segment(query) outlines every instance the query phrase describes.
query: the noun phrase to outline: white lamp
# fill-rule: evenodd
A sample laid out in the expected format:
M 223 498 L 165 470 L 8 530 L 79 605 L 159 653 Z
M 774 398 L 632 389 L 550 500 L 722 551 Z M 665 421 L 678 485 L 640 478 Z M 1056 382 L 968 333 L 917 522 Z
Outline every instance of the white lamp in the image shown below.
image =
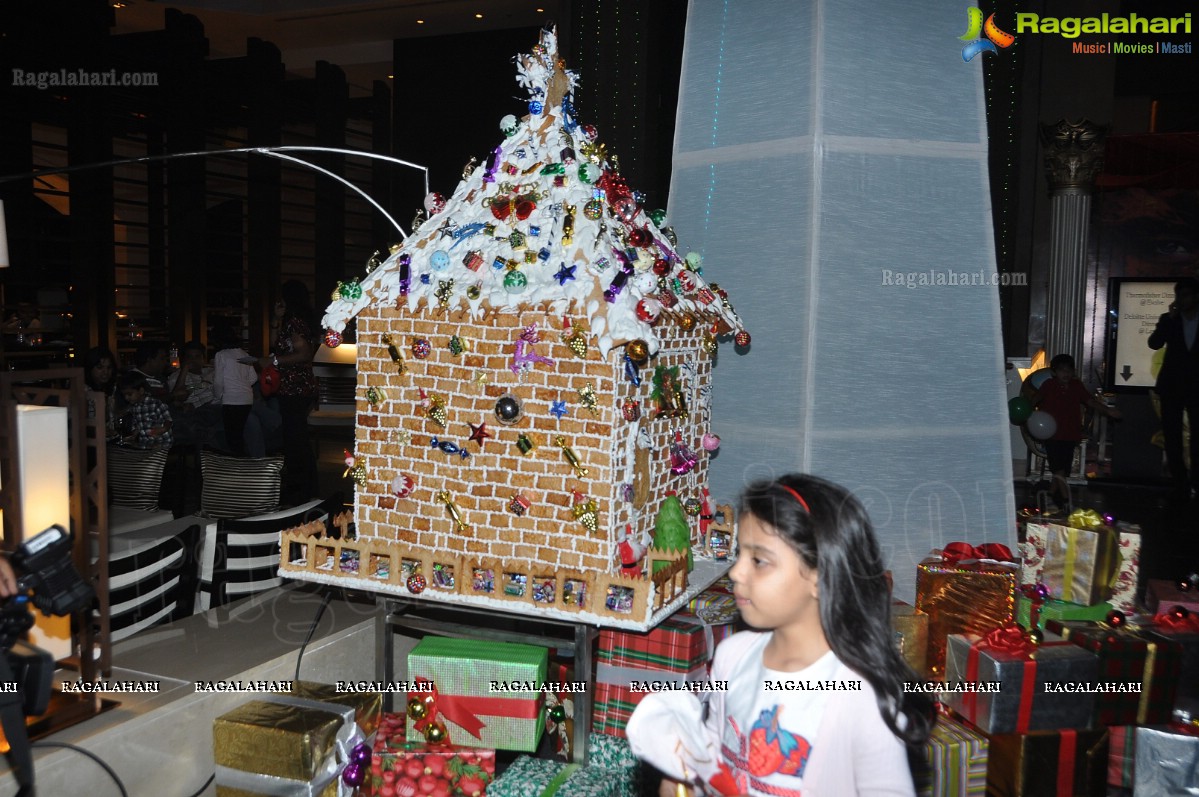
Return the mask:
M 20 508 L 21 526 L 19 530 L 22 540 L 27 540 L 56 523 L 65 529 L 71 529 L 68 424 L 68 410 L 64 407 L 17 405 L 16 410 L 16 467 L 20 475 L 18 499 Z M 65 617 L 47 617 L 37 613 L 35 626 L 30 631 L 31 641 L 59 658 L 71 655 L 70 619 Z
M 330 348 L 322 343 L 315 354 L 313 360 L 314 364 L 327 365 L 341 365 L 356 366 L 356 343 L 343 343 L 334 348 Z
M 0 268 L 8 268 L 10 265 L 5 217 L 4 212 L 3 200 L 0 200 Z

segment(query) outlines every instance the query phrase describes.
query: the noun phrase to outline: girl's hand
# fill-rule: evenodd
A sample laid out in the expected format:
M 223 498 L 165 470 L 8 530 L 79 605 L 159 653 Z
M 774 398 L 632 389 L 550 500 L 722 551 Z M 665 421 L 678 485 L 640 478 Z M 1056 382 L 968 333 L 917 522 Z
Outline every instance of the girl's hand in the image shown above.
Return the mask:
M 683 797 L 684 794 L 687 797 L 693 797 L 693 791 L 685 785 L 665 777 L 661 781 L 659 791 L 659 797 Z

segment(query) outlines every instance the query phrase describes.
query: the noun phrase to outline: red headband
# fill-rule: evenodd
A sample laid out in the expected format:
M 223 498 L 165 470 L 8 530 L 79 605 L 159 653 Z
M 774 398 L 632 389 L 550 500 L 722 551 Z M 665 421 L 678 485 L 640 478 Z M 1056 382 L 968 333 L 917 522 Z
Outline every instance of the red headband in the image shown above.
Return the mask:
M 809 506 L 805 499 L 801 496 L 799 492 L 789 486 L 780 483 L 779 486 L 792 495 L 809 514 L 812 514 Z

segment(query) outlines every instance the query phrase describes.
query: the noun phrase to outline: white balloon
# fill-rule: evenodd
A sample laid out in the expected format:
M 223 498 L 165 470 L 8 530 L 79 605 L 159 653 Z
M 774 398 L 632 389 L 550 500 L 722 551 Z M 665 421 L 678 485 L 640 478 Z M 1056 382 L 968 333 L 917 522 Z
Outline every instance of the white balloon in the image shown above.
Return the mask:
M 1030 414 L 1026 422 L 1026 426 L 1030 435 L 1035 438 L 1041 440 L 1046 440 L 1053 436 L 1056 431 L 1056 422 L 1052 415 L 1042 410 L 1037 410 Z

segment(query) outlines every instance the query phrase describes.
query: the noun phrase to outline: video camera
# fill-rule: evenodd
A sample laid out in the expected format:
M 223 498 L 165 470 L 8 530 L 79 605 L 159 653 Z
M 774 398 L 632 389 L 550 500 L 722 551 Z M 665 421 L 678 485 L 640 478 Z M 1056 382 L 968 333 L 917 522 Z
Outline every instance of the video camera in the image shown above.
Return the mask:
M 50 695 L 55 667 L 53 657 L 48 653 L 19 640 L 35 621 L 29 610 L 30 602 L 45 614 L 64 616 L 89 606 L 94 598 L 93 591 L 76 570 L 71 559 L 73 535 L 56 524 L 23 543 L 9 558 L 17 577 L 17 593 L 0 606 L 0 650 L 10 670 L 9 676 L 18 686 L 25 715 L 36 715 L 45 712 Z

